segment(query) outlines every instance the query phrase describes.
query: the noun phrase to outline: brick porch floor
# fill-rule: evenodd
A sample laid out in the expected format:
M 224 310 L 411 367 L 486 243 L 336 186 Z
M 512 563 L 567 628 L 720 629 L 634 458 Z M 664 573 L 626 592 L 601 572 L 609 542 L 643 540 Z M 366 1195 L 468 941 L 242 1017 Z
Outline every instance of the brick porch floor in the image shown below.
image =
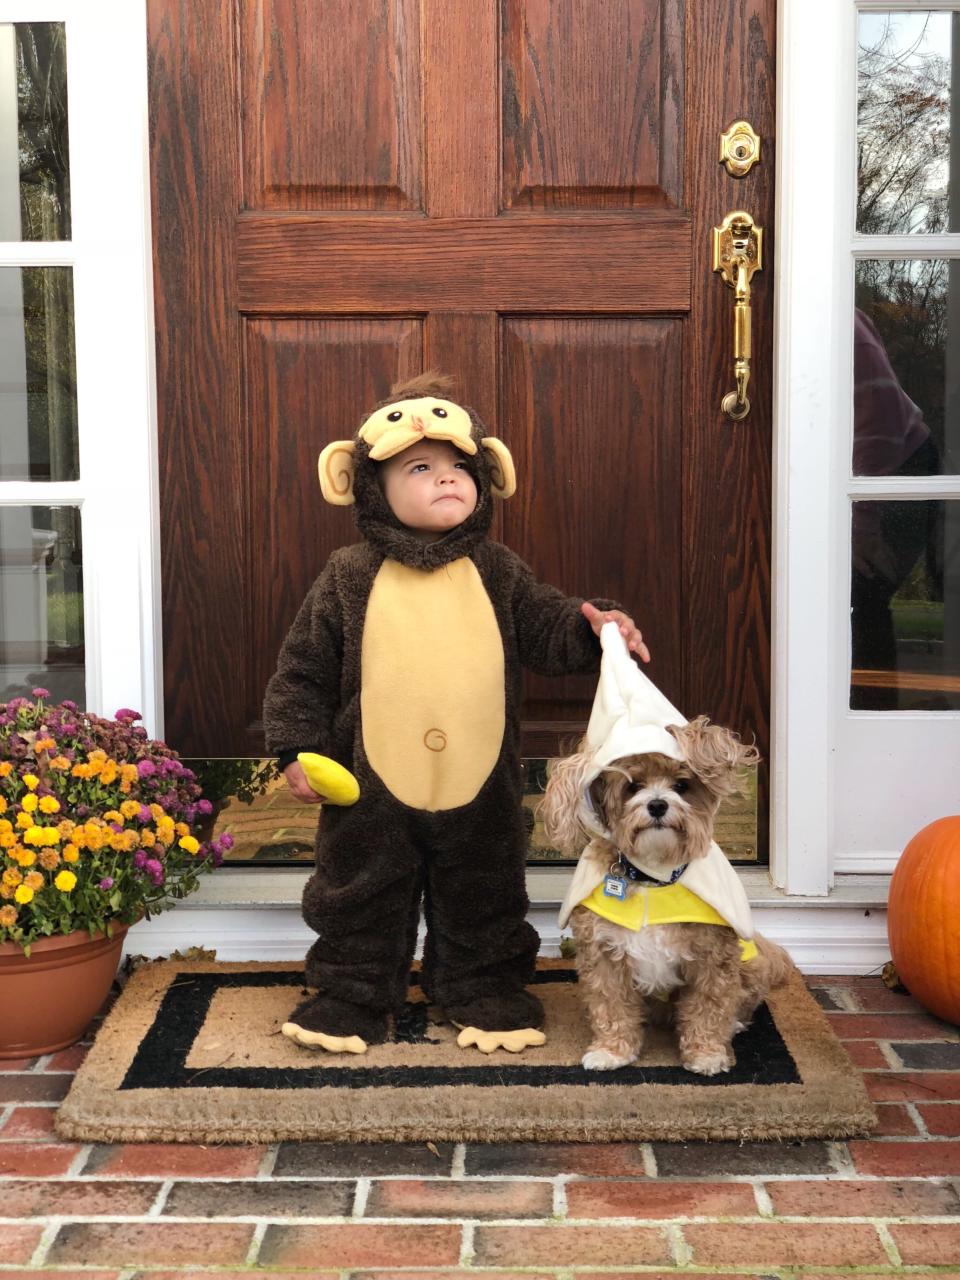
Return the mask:
M 877 978 L 808 979 L 855 1062 L 864 1072 L 881 1117 L 880 1133 L 869 1140 L 775 1144 L 661 1144 L 366 1147 L 284 1143 L 273 1147 L 113 1146 L 62 1144 L 52 1134 L 53 1113 L 84 1053 L 81 1047 L 34 1061 L 7 1064 L 0 1074 L 0 1280 L 46 1274 L 97 1280 L 262 1274 L 344 1280 L 449 1280 L 471 1276 L 502 1280 L 618 1280 L 630 1276 L 853 1276 L 924 1275 L 960 1280 L 960 1033 L 924 1013 L 908 996 L 887 991 Z

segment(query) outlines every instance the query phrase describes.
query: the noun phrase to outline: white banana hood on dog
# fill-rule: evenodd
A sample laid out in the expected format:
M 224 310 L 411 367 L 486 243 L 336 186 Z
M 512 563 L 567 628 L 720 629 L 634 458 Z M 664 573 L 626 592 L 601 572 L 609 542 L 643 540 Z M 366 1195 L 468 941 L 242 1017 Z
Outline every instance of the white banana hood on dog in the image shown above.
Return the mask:
M 687 720 L 635 664 L 616 623 L 609 622 L 601 630 L 602 659 L 600 676 L 583 749 L 592 756 L 589 767 L 585 770 L 580 805 L 580 819 L 585 828 L 600 837 L 609 837 L 593 806 L 589 792 L 590 784 L 613 762 L 624 757 L 657 753 L 679 761 L 684 757 L 676 740 L 667 730 L 668 725 L 686 726 Z M 706 857 L 690 863 L 678 882 L 716 909 L 743 940 L 753 938 L 754 931 L 749 903 L 738 876 L 717 844 L 713 842 Z M 609 851 L 600 840 L 592 840 L 583 851 L 560 912 L 559 927 L 564 927 L 573 908 L 588 897 L 609 871 Z M 650 871 L 631 858 L 641 870 Z

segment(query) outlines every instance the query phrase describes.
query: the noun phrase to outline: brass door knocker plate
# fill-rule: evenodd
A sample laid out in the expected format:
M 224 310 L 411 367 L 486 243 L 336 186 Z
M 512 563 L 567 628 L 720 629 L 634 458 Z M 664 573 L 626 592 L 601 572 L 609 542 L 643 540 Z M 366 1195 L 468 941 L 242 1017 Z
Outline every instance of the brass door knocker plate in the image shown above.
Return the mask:
M 735 210 L 726 215 L 720 226 L 713 228 L 713 268 L 734 292 L 734 374 L 736 390 L 723 396 L 721 408 L 733 421 L 740 421 L 749 414 L 750 404 L 747 393 L 751 370 L 752 340 L 751 280 L 756 271 L 762 270 L 762 228 L 756 226 L 751 215 L 744 210 Z
M 728 129 L 720 134 L 720 163 L 724 164 L 731 176 L 742 178 L 760 161 L 761 138 L 746 120 L 739 120 L 730 125 Z

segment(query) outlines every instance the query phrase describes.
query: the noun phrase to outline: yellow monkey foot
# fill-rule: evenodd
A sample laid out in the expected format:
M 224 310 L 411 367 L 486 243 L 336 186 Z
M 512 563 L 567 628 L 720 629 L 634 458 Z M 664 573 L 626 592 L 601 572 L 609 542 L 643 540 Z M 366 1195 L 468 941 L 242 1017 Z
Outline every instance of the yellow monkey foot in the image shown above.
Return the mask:
M 356 1035 L 345 1037 L 335 1036 L 306 1029 L 293 1022 L 285 1022 L 281 1028 L 282 1034 L 303 1046 L 311 1048 L 319 1048 L 331 1053 L 343 1053 L 362 1054 L 367 1051 L 368 1045 L 362 1038 Z
M 542 1031 L 532 1028 L 526 1028 L 507 1031 L 490 1031 L 472 1027 L 465 1027 L 460 1032 L 457 1038 L 458 1047 L 465 1048 L 475 1045 L 481 1052 L 488 1054 L 500 1048 L 512 1053 L 518 1053 L 527 1047 L 544 1045 L 546 1037 Z

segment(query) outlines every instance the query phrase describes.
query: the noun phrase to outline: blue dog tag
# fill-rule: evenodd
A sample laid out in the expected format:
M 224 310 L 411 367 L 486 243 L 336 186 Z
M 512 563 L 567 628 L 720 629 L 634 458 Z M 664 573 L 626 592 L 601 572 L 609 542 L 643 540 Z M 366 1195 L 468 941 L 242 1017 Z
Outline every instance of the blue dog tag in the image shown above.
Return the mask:
M 603 884 L 603 895 L 621 900 L 625 899 L 627 885 L 624 879 L 609 873 L 604 879 Z

